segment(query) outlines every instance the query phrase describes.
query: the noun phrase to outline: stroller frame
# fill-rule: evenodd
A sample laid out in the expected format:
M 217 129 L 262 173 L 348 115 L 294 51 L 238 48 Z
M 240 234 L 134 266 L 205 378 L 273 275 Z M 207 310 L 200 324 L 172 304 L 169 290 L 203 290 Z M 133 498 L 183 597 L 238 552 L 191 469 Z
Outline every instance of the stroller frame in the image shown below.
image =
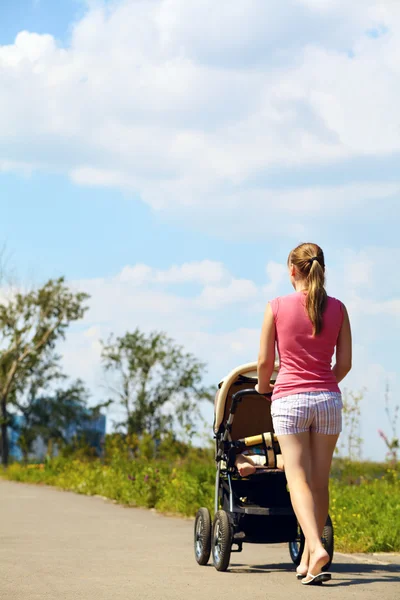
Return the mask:
M 247 478 L 243 478 L 238 475 L 235 467 L 236 451 L 237 443 L 231 439 L 233 421 L 239 404 L 245 400 L 250 401 L 252 397 L 261 396 L 252 388 L 245 388 L 233 394 L 228 420 L 223 428 L 216 435 L 217 452 L 216 456 L 217 466 L 214 504 L 215 514 L 221 508 L 227 512 L 233 531 L 233 541 L 238 547 L 237 551 L 241 551 L 243 542 L 258 543 L 273 543 L 293 541 L 297 538 L 297 521 L 292 507 L 284 473 L 280 470 L 274 469 L 257 469 L 255 473 Z M 264 528 L 259 519 L 256 527 L 252 526 L 255 517 L 264 517 Z

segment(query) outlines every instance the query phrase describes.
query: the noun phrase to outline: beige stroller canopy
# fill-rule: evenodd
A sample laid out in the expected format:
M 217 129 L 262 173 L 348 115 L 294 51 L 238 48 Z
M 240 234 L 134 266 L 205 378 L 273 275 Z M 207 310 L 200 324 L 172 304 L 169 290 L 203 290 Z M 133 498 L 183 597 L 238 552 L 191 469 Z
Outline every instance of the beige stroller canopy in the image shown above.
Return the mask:
M 228 398 L 230 401 L 233 392 L 242 388 L 254 388 L 258 380 L 257 371 L 257 362 L 251 362 L 237 367 L 233 370 L 220 382 L 218 391 L 215 400 L 215 416 L 214 431 L 218 432 L 220 426 L 226 416 L 229 409 L 230 402 L 228 403 Z M 275 381 L 278 370 L 278 364 L 275 363 L 274 371 L 271 377 L 271 381 Z M 233 386 L 240 381 L 244 381 L 242 387 Z

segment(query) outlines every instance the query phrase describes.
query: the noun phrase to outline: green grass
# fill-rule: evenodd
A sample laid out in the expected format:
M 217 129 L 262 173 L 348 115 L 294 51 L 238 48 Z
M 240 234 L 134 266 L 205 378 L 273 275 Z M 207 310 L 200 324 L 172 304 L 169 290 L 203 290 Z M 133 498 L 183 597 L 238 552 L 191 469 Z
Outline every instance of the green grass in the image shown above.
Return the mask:
M 400 552 L 400 484 L 398 471 L 388 469 L 386 474 L 376 479 L 362 479 L 356 484 L 349 485 L 348 483 L 335 480 L 331 480 L 331 492 L 330 511 L 335 529 L 335 541 L 337 550 L 345 552 Z
M 106 465 L 99 460 L 84 460 L 71 457 L 48 460 L 44 465 L 29 465 L 13 464 L 3 473 L 3 477 L 16 481 L 50 485 L 82 494 L 104 496 L 125 505 L 155 508 L 163 512 L 192 516 L 200 506 L 207 506 L 212 513 L 215 471 L 211 452 L 190 449 L 185 455 L 172 458 L 129 458 L 125 452 L 114 451 Z M 335 543 L 337 551 L 350 552 L 400 552 L 400 470 L 375 463 L 352 463 L 336 460 L 332 469 L 330 513 L 335 527 Z

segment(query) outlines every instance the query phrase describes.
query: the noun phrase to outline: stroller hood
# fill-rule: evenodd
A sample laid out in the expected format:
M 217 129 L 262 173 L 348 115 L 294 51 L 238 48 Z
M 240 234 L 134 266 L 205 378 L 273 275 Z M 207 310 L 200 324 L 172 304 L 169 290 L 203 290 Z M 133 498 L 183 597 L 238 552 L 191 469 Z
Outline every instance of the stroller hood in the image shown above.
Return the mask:
M 228 396 L 234 384 L 241 379 L 248 380 L 248 387 L 253 389 L 258 380 L 257 373 L 257 362 L 251 362 L 237 367 L 233 370 L 221 381 L 215 398 L 214 413 L 214 431 L 217 433 L 226 413 L 226 405 Z M 275 380 L 277 375 L 278 365 L 276 362 L 274 370 L 270 380 Z

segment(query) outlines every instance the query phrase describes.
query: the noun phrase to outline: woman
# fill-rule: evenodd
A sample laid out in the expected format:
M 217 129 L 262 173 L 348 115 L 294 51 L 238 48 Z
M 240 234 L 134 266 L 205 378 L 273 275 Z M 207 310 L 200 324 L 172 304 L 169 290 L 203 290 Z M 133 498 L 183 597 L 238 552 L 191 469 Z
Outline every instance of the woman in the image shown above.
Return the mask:
M 293 507 L 305 537 L 305 548 L 296 574 L 303 584 L 316 584 L 330 579 L 330 574 L 321 572 L 330 559 L 320 540 L 328 514 L 329 502 L 329 473 L 333 454 L 341 428 L 342 399 L 338 385 L 351 369 L 351 331 L 347 310 L 340 301 L 328 296 L 325 290 L 325 265 L 323 250 L 315 244 L 305 243 L 292 250 L 288 259 L 289 276 L 296 293 L 272 300 L 267 306 L 262 327 L 258 369 L 258 392 L 264 394 L 272 392 L 272 403 L 271 412 L 275 432 L 280 444 Z M 274 386 L 269 385 L 275 359 L 275 343 L 279 354 L 280 366 L 278 377 Z M 336 363 L 332 369 L 331 362 L 336 347 Z

